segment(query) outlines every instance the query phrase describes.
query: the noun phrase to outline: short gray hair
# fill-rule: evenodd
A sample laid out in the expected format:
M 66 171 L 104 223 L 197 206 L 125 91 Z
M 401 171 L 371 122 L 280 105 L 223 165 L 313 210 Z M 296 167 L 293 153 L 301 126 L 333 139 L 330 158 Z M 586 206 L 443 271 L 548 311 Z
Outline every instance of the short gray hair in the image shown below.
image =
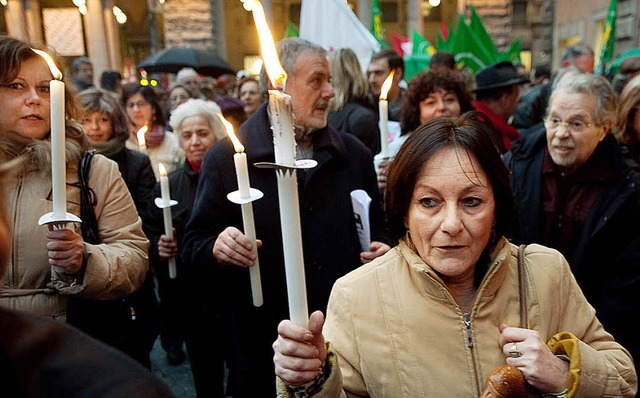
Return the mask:
M 186 67 L 179 70 L 176 75 L 176 82 L 181 83 L 185 77 L 192 76 L 194 76 L 200 79 L 200 77 L 197 71 L 193 68 L 189 67 Z
M 227 135 L 226 130 L 218 115 L 221 115 L 221 110 L 218 104 L 212 101 L 190 98 L 173 110 L 170 119 L 170 125 L 175 133 L 181 138 L 181 124 L 186 118 L 194 116 L 202 116 L 207 120 L 215 136 L 218 141 L 224 139 Z
M 598 76 L 587 73 L 580 73 L 578 74 L 568 74 L 562 77 L 553 90 L 551 96 L 549 103 L 551 104 L 559 91 L 571 93 L 589 94 L 594 96 L 596 100 L 596 106 L 594 110 L 593 118 L 595 123 L 602 126 L 608 126 L 610 131 L 616 123 L 618 103 L 617 96 L 614 90 L 608 80 L 602 76 Z
M 295 69 L 295 63 L 299 55 L 305 51 L 310 50 L 324 57 L 327 57 L 327 51 L 322 47 L 310 41 L 296 37 L 282 39 L 277 45 L 278 57 L 283 68 L 288 75 L 294 75 Z

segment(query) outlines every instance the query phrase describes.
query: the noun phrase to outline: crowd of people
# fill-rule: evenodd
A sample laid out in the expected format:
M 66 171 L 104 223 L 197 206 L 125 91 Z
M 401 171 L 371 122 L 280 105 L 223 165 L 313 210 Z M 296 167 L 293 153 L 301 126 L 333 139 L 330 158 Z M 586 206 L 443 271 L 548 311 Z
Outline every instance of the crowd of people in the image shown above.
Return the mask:
M 106 71 L 96 83 L 89 57 L 75 59 L 65 89 L 66 210 L 82 222 L 38 222 L 57 204 L 54 198 L 48 65 L 31 44 L 4 35 L 0 39 L 0 142 L 0 270 L 5 271 L 0 296 L 0 323 L 8 325 L 0 335 L 0 369 L 10 376 L 9 391 L 24 396 L 45 396 L 54 379 L 69 389 L 71 374 L 80 374 L 73 384 L 87 395 L 172 396 L 169 386 L 153 375 L 149 355 L 158 337 L 171 366 L 189 360 L 197 397 L 481 396 L 492 371 L 506 365 L 522 376 L 524 396 L 569 397 L 636 396 L 640 345 L 629 322 L 640 309 L 640 232 L 625 227 L 640 222 L 640 77 L 629 71 L 617 88 L 607 77 L 593 75 L 593 50 L 581 44 L 567 48 L 557 71 L 540 64 L 530 78 L 506 60 L 471 75 L 457 66 L 452 53 L 436 52 L 429 69 L 404 82 L 404 59 L 392 49 L 383 49 L 362 66 L 351 48 L 327 50 L 302 38 L 285 38 L 276 44 L 294 117 L 295 158 L 315 160 L 312 168 L 255 167 L 276 162 L 272 127 L 279 111 L 267 93 L 271 83 L 266 77 L 205 77 L 189 67 L 178 72 L 165 90 L 123 81 L 118 71 Z M 290 320 L 281 212 L 298 212 L 309 318 L 306 324 Z M 238 189 L 236 152 L 246 156 L 250 186 L 264 194 L 252 204 L 256 241 L 243 228 L 244 208 L 227 198 Z M 363 247 L 350 194 L 358 189 L 369 195 L 369 242 Z M 380 126 L 378 103 L 382 82 L 394 73 L 387 97 L 389 126 Z M 298 202 L 289 208 L 280 208 L 283 179 L 295 177 Z M 259 264 L 263 303 L 257 306 L 252 299 L 250 269 Z M 165 194 L 171 198 L 171 231 L 166 228 Z M 241 152 L 228 136 L 227 120 L 245 149 Z M 81 358 L 90 350 L 99 359 L 85 365 Z M 97 374 L 105 375 L 102 386 L 90 385 Z M 45 376 L 33 383 L 36 371 Z M 38 359 L 27 365 L 23 357 Z

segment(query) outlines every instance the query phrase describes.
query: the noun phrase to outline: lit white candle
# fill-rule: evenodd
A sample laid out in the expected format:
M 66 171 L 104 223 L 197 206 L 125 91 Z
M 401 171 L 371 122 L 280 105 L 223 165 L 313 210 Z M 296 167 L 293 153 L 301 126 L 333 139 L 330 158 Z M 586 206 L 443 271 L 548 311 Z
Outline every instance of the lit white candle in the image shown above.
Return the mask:
M 306 327 L 308 323 L 308 313 L 301 230 L 297 184 L 297 175 L 295 169 L 276 169 L 281 224 L 290 318 L 294 323 Z M 262 55 L 267 74 L 275 90 L 270 90 L 268 104 L 270 112 L 269 116 L 273 134 L 275 158 L 277 164 L 291 167 L 295 165 L 295 139 L 293 125 L 293 115 L 290 96 L 280 91 L 284 89 L 287 76 L 279 61 L 271 32 L 267 23 L 264 11 L 259 1 L 244 1 L 244 9 L 251 10 L 261 43 Z
M 161 200 L 166 204 L 169 204 L 171 200 L 170 195 L 169 182 L 165 166 L 161 162 L 158 166 L 160 174 Z M 165 234 L 172 239 L 174 238 L 173 233 L 172 214 L 171 207 L 167 205 L 166 207 L 163 207 L 163 214 Z M 177 275 L 175 258 L 168 259 L 169 272 L 169 276 L 171 279 L 175 279 Z
M 49 82 L 50 96 L 51 148 L 52 166 L 52 186 L 53 220 L 64 220 L 66 217 L 66 164 L 65 141 L 65 86 L 62 81 L 62 74 L 51 58 L 46 52 L 34 49 L 33 51 L 42 56 L 46 61 L 50 69 L 54 79 Z
M 388 148 L 388 103 L 387 99 L 388 91 L 390 90 L 394 74 L 393 69 L 385 80 L 381 88 L 381 93 L 379 99 L 379 109 L 380 129 L 381 156 L 386 159 L 389 155 Z
M 145 135 L 149 128 L 145 125 L 137 131 L 136 135 L 138 142 L 139 147 L 139 151 L 146 154 L 147 152 Z
M 257 251 L 255 223 L 252 204 L 250 200 L 241 203 L 244 234 L 252 241 L 253 251 L 256 256 L 256 260 L 253 266 L 249 268 L 250 280 L 253 303 L 257 308 L 263 304 L 263 297 L 260 272 L 259 260 Z M 233 127 L 222 115 L 218 114 L 224 125 L 236 151 L 234 155 L 234 161 L 240 197 L 243 200 L 251 199 L 251 194 L 246 153 L 244 153 L 244 147 L 237 138 L 233 131 Z

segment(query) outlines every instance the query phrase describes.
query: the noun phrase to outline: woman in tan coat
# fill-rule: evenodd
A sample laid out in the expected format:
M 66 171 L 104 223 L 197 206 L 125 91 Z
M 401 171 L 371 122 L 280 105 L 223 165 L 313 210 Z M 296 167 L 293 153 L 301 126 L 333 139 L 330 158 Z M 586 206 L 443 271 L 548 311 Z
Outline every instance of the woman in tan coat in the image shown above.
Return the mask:
M 637 389 L 637 377 L 630 354 L 607 333 L 581 291 L 565 259 L 558 251 L 533 243 L 523 251 L 523 283 L 519 282 L 518 249 L 503 236 L 514 209 L 508 171 L 502 162 L 488 126 L 475 120 L 474 116 L 463 115 L 459 118 L 438 118 L 420 127 L 410 135 L 390 166 L 386 204 L 392 237 L 399 241 L 397 246 L 381 257 L 351 272 L 335 283 L 328 306 L 326 324 L 320 312 L 312 313 L 307 328 L 284 320 L 278 327 L 279 338 L 274 342 L 276 373 L 280 379 L 280 394 L 325 397 L 479 397 L 486 379 L 493 369 L 506 364 L 517 368 L 526 380 L 527 396 L 568 397 L 633 397 Z
M 47 63 L 24 42 L 5 36 L 0 38 L 0 109 L 0 156 L 5 160 L 17 158 L 22 160 L 12 177 L 2 185 L 1 190 L 6 199 L 6 209 L 13 234 L 13 239 L 7 272 L 4 278 L 0 299 L 1 306 L 65 320 L 68 295 L 100 299 L 112 299 L 122 297 L 136 290 L 142 283 L 148 269 L 148 241 L 141 229 L 141 221 L 116 163 L 101 155 L 95 155 L 87 182 L 94 194 L 94 210 L 97 220 L 100 244 L 90 244 L 83 241 L 79 223 L 68 223 L 58 230 L 50 225 L 39 225 L 39 218 L 52 210 L 50 111 L 49 83 L 52 75 Z M 78 181 L 78 161 L 87 146 L 82 128 L 68 119 L 76 116 L 73 96 L 66 92 L 66 211 L 80 217 L 80 193 Z

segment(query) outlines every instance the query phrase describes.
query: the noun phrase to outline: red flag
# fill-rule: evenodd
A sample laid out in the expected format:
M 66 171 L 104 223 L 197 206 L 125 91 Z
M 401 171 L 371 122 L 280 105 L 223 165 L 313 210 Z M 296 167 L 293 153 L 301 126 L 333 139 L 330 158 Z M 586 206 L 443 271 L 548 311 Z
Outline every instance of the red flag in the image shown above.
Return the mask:
M 446 22 L 444 21 L 440 21 L 440 30 L 441 36 L 446 42 L 448 39 L 448 27 Z
M 395 51 L 402 56 L 405 56 L 404 52 L 402 48 L 402 44 L 410 41 L 409 38 L 403 36 L 394 32 L 391 32 L 390 34 L 392 42 L 392 46 Z

